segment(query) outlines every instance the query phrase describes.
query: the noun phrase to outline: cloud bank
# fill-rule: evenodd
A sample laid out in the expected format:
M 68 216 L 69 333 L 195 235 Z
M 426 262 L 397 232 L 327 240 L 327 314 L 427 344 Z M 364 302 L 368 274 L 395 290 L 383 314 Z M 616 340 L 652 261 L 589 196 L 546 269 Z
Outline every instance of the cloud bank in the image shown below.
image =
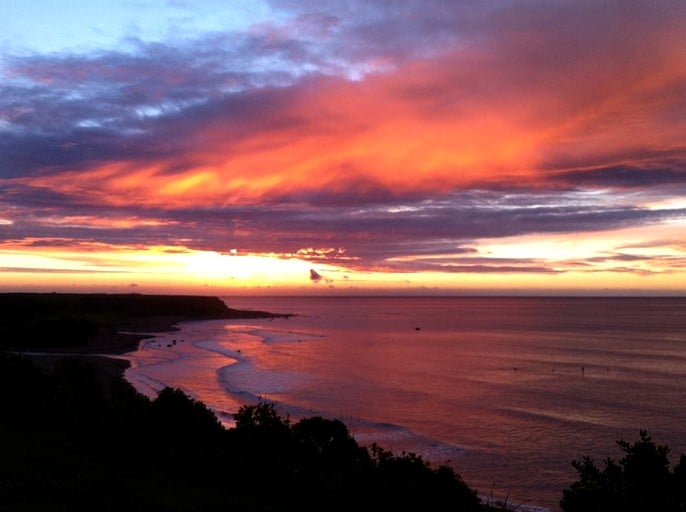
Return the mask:
M 552 264 L 532 257 L 519 260 L 485 252 L 484 240 L 553 235 L 570 236 L 654 226 L 679 226 L 686 222 L 686 33 L 686 5 L 682 2 L 374 2 L 272 2 L 272 17 L 237 29 L 198 31 L 154 41 L 129 37 L 121 48 L 74 52 L 3 52 L 0 65 L 0 241 L 6 249 L 66 240 L 73 245 L 96 243 L 117 246 L 170 246 L 223 253 L 271 254 L 308 260 L 314 248 L 321 251 L 321 259 L 357 271 L 479 273 L 551 273 L 600 265 L 600 259 Z M 654 271 L 684 270 L 683 240 L 658 228 L 662 251 L 641 251 L 641 261 L 655 263 Z M 602 257 L 617 272 L 642 270 L 621 253 L 617 242 L 617 252 Z

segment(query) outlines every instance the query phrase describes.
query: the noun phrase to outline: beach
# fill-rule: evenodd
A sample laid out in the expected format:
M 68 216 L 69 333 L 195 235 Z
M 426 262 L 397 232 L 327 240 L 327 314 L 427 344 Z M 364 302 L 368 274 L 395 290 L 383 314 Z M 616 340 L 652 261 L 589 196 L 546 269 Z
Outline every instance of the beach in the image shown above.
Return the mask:
M 259 310 L 242 311 L 227 307 L 225 303 L 216 297 L 207 296 L 82 293 L 0 293 L 0 348 L 49 352 L 63 352 L 89 354 L 122 354 L 136 349 L 139 341 L 153 332 L 173 331 L 179 322 L 195 320 L 249 318 L 272 318 L 279 315 Z
M 224 302 L 215 297 L 200 296 L 113 294 L 0 293 L 0 330 L 3 348 L 31 357 L 41 368 L 52 369 L 65 358 L 75 358 L 97 366 L 99 378 L 109 384 L 121 379 L 134 360 L 126 355 L 139 349 L 142 341 L 179 331 L 179 324 L 193 320 L 267 318 L 286 317 L 259 310 L 242 311 L 227 307 Z M 147 396 L 154 397 L 163 388 L 158 388 Z
M 142 342 L 142 350 L 130 355 L 139 361 L 125 372 L 128 380 L 151 394 L 166 383 L 181 387 L 210 406 L 226 422 L 237 405 L 263 397 L 274 401 L 295 418 L 317 414 L 344 420 L 360 443 L 378 442 L 392 450 L 418 452 L 432 461 L 448 462 L 482 494 L 513 503 L 556 510 L 563 489 L 576 477 L 570 461 L 588 454 L 616 457 L 615 440 L 636 438 L 639 428 L 647 428 L 660 440 L 672 444 L 675 456 L 684 450 L 683 405 L 686 358 L 684 351 L 685 300 L 653 300 L 445 298 L 225 298 L 227 304 L 240 309 L 258 308 L 297 314 L 291 318 L 180 323 L 181 330 Z
M 112 385 L 123 377 L 142 395 L 153 401 L 165 387 L 177 388 L 208 407 L 226 429 L 235 427 L 234 414 L 244 405 L 268 399 L 293 421 L 314 416 L 341 420 L 363 447 L 376 443 L 397 453 L 417 453 L 433 464 L 449 464 L 487 501 L 514 504 L 521 510 L 556 510 L 562 491 L 576 477 L 570 461 L 591 453 L 599 460 L 616 454 L 616 440 L 634 438 L 643 427 L 672 447 L 674 456 L 685 452 L 683 427 L 686 366 L 685 329 L 686 299 L 368 298 L 223 298 L 211 301 L 213 313 L 144 315 L 98 325 L 97 335 L 72 346 L 46 343 L 44 338 L 24 340 L 23 350 L 44 368 L 53 370 L 65 357 L 96 363 L 99 381 Z M 224 306 L 214 311 L 218 300 Z
M 244 407 L 225 406 L 236 422 L 228 428 L 218 420 L 216 412 L 181 389 L 166 386 L 144 396 L 120 377 L 129 368 L 130 353 L 103 353 L 102 348 L 118 346 L 116 352 L 127 349 L 131 339 L 102 337 L 103 343 L 76 335 L 74 345 L 49 344 L 45 339 L 11 338 L 11 350 L 0 351 L 0 395 L 5 413 L 0 418 L 0 455 L 7 471 L 0 472 L 3 505 L 15 511 L 57 510 L 84 511 L 95 510 L 110 511 L 142 509 L 187 512 L 230 508 L 236 510 L 319 510 L 323 502 L 332 510 L 348 510 L 363 499 L 374 508 L 427 505 L 433 510 L 485 511 L 475 492 L 453 473 L 425 465 L 422 459 L 378 450 L 371 452 L 357 443 L 343 423 L 319 417 L 294 419 L 264 402 L 254 419 Z M 291 316 L 246 312 L 243 318 L 231 310 L 230 318 L 197 320 L 174 324 L 146 323 L 143 315 L 138 316 L 135 337 L 142 336 L 136 351 L 153 355 L 152 367 L 163 367 L 173 361 L 184 363 L 171 371 L 188 384 L 190 374 L 212 371 L 205 357 L 195 361 L 193 355 L 202 342 L 181 337 L 186 327 L 235 321 L 287 319 Z M 12 325 L 7 319 L 2 328 L 16 332 L 43 332 L 20 320 Z M 25 316 L 43 320 L 52 316 L 34 312 Z M 68 322 L 90 316 L 70 316 Z M 153 327 L 173 330 L 154 332 Z M 85 343 L 92 353 L 82 347 L 78 343 Z M 211 378 L 199 380 L 211 385 Z M 47 346 L 53 351 L 38 350 Z

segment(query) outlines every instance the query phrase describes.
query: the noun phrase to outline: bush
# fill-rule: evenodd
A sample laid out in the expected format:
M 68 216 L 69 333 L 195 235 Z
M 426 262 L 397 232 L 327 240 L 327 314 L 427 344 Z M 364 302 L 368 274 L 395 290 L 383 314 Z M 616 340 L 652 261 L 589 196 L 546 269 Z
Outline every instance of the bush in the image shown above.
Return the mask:
M 226 430 L 207 407 L 178 389 L 166 388 L 153 400 L 140 396 L 121 379 L 103 379 L 102 362 L 95 366 L 76 359 L 61 360 L 47 369 L 37 367 L 27 359 L 0 351 L 0 400 L 4 408 L 0 420 L 0 490 L 2 510 L 25 511 L 50 510 L 76 512 L 96 510 L 104 512 L 139 509 L 176 511 L 239 510 L 245 511 L 312 510 L 348 511 L 357 508 L 466 512 L 486 509 L 455 472 L 446 466 L 435 469 L 415 454 L 397 455 L 375 446 L 372 453 L 358 445 L 342 422 L 315 416 L 293 423 L 269 401 L 244 406 L 235 414 L 236 426 Z
M 677 466 L 670 468 L 669 456 L 670 448 L 665 445 L 656 445 L 646 430 L 641 430 L 639 440 L 632 443 L 621 440 L 617 443 L 624 455 L 618 462 L 608 457 L 604 462 L 604 468 L 600 469 L 589 455 L 571 463 L 577 471 L 579 479 L 564 490 L 560 505 L 563 512 L 594 512 L 627 511 L 683 512 L 686 508 L 686 460 L 683 454 Z

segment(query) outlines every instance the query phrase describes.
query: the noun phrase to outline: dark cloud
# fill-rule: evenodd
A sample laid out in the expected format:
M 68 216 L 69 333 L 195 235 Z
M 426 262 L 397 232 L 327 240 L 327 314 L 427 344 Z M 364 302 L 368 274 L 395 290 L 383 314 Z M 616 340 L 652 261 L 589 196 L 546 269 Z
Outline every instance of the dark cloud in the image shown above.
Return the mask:
M 684 2 L 499 2 L 443 1 L 373 2 L 275 2 L 271 4 L 292 15 L 284 22 L 262 24 L 244 32 L 213 33 L 197 39 L 154 44 L 131 38 L 126 51 L 3 56 L 0 87 L 0 220 L 0 240 L 21 242 L 34 247 L 57 247 L 82 242 L 118 246 L 171 246 L 227 252 L 234 248 L 249 253 L 273 253 L 348 265 L 356 269 L 437 270 L 448 272 L 558 272 L 537 260 L 476 259 L 478 239 L 534 234 L 591 232 L 686 219 L 686 210 L 645 206 L 646 201 L 676 198 L 686 195 L 686 150 L 683 142 L 686 114 L 686 83 L 672 58 L 685 48 Z M 405 161 L 401 144 L 422 137 L 401 123 L 412 114 L 426 127 L 491 116 L 496 124 L 515 119 L 517 127 L 547 136 L 533 151 L 536 158 L 503 172 L 497 157 L 492 177 L 486 170 L 463 182 L 449 179 L 467 172 L 455 164 L 434 176 L 424 168 L 432 158 L 417 150 L 425 160 Z M 194 204 L 191 190 L 183 202 L 145 203 L 147 189 L 131 195 L 127 189 L 78 185 L 91 173 L 110 163 L 119 166 L 106 177 L 116 182 L 154 165 L 153 177 L 174 178 L 195 169 L 218 168 L 245 153 L 257 156 L 245 165 L 248 178 L 283 172 L 286 178 L 248 200 L 224 197 Z M 317 149 L 322 156 L 308 180 L 289 179 L 280 151 L 285 154 L 303 141 L 310 141 L 293 160 L 298 164 Z M 354 160 L 354 154 L 368 150 L 366 143 L 352 144 L 381 126 L 387 107 L 392 121 L 380 133 L 392 143 L 372 148 L 370 160 Z M 228 163 L 216 184 L 246 178 Z M 639 261 L 632 254 L 612 254 L 587 263 Z M 33 179 L 58 176 L 71 183 L 69 189 Z M 440 141 L 444 153 L 456 153 L 457 136 Z M 384 174 L 373 166 L 388 156 L 397 158 Z M 323 277 L 313 269 L 309 278 L 316 283 Z M 390 128 L 408 131 L 396 140 Z M 489 157 L 491 140 L 479 149 Z M 386 95 L 395 100 L 386 107 L 381 104 Z M 344 148 L 336 156 L 332 145 Z
M 556 270 L 554 268 L 542 266 L 520 265 L 475 265 L 467 264 L 463 265 L 450 263 L 441 265 L 427 265 L 420 269 L 425 270 L 455 273 L 476 273 L 480 274 L 491 273 L 496 273 L 500 274 L 507 273 L 524 273 L 551 274 L 562 273 L 562 271 Z
M 268 34 L 232 35 L 219 34 L 195 41 L 180 42 L 176 45 L 139 43 L 135 53 L 108 52 L 91 55 L 52 54 L 7 58 L 4 64 L 9 78 L 0 84 L 0 119 L 8 123 L 0 142 L 0 174 L 5 177 L 32 174 L 41 170 L 126 158 L 138 160 L 178 155 L 184 148 L 182 142 L 201 125 L 229 120 L 236 124 L 236 133 L 244 133 L 241 119 L 257 120 L 274 108 L 273 94 L 260 92 L 291 85 L 310 68 L 318 69 L 317 58 L 297 49 L 298 42 L 294 40 L 282 41 L 278 47 L 268 41 Z M 267 66 L 253 64 L 267 58 L 271 64 Z M 293 119 L 279 119 L 278 123 L 293 123 Z M 268 117 L 261 129 L 269 129 Z
M 292 21 L 279 26 L 263 26 L 244 33 L 215 33 L 199 39 L 168 44 L 132 41 L 130 51 L 20 56 L 5 58 L 6 79 L 0 87 L 0 113 L 9 127 L 0 139 L 0 173 L 7 178 L 66 168 L 85 168 L 96 162 L 130 160 L 139 163 L 166 158 L 163 171 L 173 175 L 195 164 L 188 147 L 220 143 L 227 153 L 241 140 L 287 127 L 294 138 L 300 123 L 305 131 L 322 130 L 322 121 L 296 117 L 287 107 L 322 86 L 322 76 L 346 76 L 345 69 L 366 69 L 369 61 L 386 60 L 395 66 L 440 52 L 436 62 L 429 61 L 421 74 L 436 73 L 437 79 L 407 80 L 392 91 L 416 103 L 419 111 L 434 118 L 457 115 L 472 102 L 506 106 L 515 98 L 522 100 L 522 111 L 516 113 L 525 121 L 540 123 L 537 111 L 569 117 L 614 99 L 610 95 L 627 84 L 620 82 L 648 71 L 639 65 L 625 66 L 625 62 L 658 63 L 669 57 L 654 34 L 660 28 L 668 38 L 684 7 L 677 2 L 657 2 L 648 6 L 637 2 L 565 3 L 476 4 L 472 2 L 405 2 L 398 4 L 333 2 L 326 5 L 276 2 L 275 6 L 292 12 Z M 615 175 L 615 181 L 680 179 L 683 171 L 661 168 L 638 175 L 603 161 L 609 173 L 568 171 L 569 180 L 601 181 Z M 360 171 L 343 172 L 351 177 L 337 189 L 320 195 L 321 202 L 345 201 L 352 189 L 370 201 L 395 192 L 375 180 L 359 181 Z M 657 88 L 650 102 L 666 116 L 686 107 L 681 82 Z M 564 144 L 543 154 L 554 170 L 566 165 Z M 610 81 L 601 88 L 595 79 L 573 80 L 575 72 L 591 73 L 597 66 L 598 76 Z M 222 126 L 222 133 L 198 133 L 211 126 Z M 528 97 L 544 105 L 544 109 L 528 108 Z M 567 153 L 583 158 L 573 145 Z M 598 165 L 597 157 L 587 158 L 589 165 Z M 631 68 L 629 78 L 618 70 Z M 534 39 L 525 35 L 531 30 L 538 34 Z M 636 33 L 645 33 L 645 40 L 636 39 Z M 643 114 L 640 104 L 634 114 Z
M 235 248 L 248 253 L 275 253 L 342 264 L 361 269 L 392 265 L 387 261 L 394 258 L 410 258 L 394 266 L 419 270 L 427 265 L 423 257 L 433 256 L 432 269 L 444 264 L 446 272 L 460 270 L 466 256 L 474 264 L 476 240 L 530 234 L 591 232 L 686 218 L 686 209 L 642 209 L 631 204 L 617 205 L 615 196 L 594 194 L 587 196 L 579 192 L 558 193 L 512 190 L 508 193 L 485 191 L 466 191 L 441 198 L 370 205 L 317 207 L 299 204 L 284 204 L 216 208 L 162 209 L 146 209 L 133 206 L 109 210 L 93 205 L 74 205 L 69 198 L 62 205 L 55 201 L 41 208 L 36 205 L 12 211 L 14 224 L 0 226 L 0 237 L 4 240 L 32 240 L 32 244 L 62 244 L 69 240 L 97 241 L 113 245 L 179 245 L 199 249 L 226 252 Z M 490 260 L 489 265 L 505 265 L 512 262 Z
M 686 152 L 682 155 L 682 160 L 676 161 L 672 164 L 661 162 L 654 162 L 650 165 L 642 167 L 627 165 L 617 165 L 600 168 L 584 169 L 577 169 L 561 172 L 554 177 L 560 181 L 580 186 L 636 188 L 651 187 L 661 185 L 686 185 Z

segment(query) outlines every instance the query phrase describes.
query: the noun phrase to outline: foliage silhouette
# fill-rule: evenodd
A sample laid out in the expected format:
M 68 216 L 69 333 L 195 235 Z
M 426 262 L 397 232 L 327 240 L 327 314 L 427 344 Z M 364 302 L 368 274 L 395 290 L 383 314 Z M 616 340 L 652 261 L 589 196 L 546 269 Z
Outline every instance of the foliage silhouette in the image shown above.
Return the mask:
M 368 464 L 370 460 L 367 450 L 359 446 L 349 432 L 347 428 L 339 419 L 326 419 L 320 416 L 301 419 L 291 428 L 301 461 L 311 469 L 323 472 L 329 472 L 338 468 L 350 468 L 357 464 Z
M 686 508 L 686 458 L 682 454 L 678 464 L 671 470 L 669 459 L 670 448 L 665 445 L 657 445 L 647 431 L 641 430 L 639 434 L 639 440 L 632 443 L 622 440 L 616 442 L 624 455 L 617 462 L 611 458 L 605 459 L 603 469 L 598 468 L 592 458 L 586 455 L 580 460 L 575 460 L 571 463 L 578 472 L 578 480 L 574 482 L 564 491 L 560 505 L 563 512 L 595 512 L 628 511 L 683 512 Z
M 305 418 L 293 424 L 288 416 L 279 412 L 275 404 L 261 399 L 256 405 L 245 405 L 235 415 L 235 428 L 224 428 L 206 406 L 177 389 L 165 388 L 153 401 L 139 394 L 120 377 L 123 362 L 105 359 L 89 363 L 70 358 L 41 369 L 26 358 L 0 352 L 0 398 L 4 412 L 0 418 L 0 492 L 4 509 L 16 511 L 103 511 L 138 510 L 193 511 L 348 510 L 361 504 L 382 509 L 414 507 L 433 510 L 470 511 L 489 510 L 450 468 L 434 468 L 414 454 L 395 455 L 376 446 L 371 455 L 366 447 L 358 445 L 342 422 L 319 417 Z
M 153 417 L 157 423 L 157 427 L 169 434 L 187 437 L 190 435 L 208 437 L 216 437 L 223 428 L 214 413 L 202 403 L 190 397 L 180 390 L 167 387 L 160 392 L 152 405 Z

